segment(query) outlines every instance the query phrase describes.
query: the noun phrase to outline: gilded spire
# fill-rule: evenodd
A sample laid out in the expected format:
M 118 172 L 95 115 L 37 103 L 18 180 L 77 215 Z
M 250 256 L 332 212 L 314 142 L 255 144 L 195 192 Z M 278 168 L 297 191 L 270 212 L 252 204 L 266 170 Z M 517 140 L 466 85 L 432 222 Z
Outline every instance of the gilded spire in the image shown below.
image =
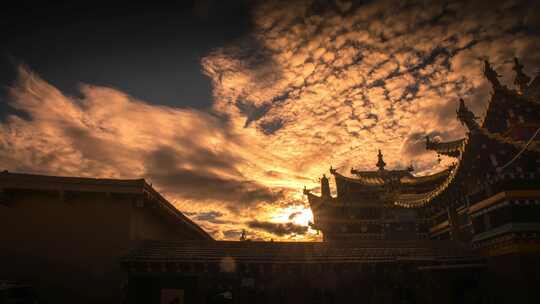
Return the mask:
M 519 61 L 517 57 L 515 57 L 514 60 L 514 65 L 513 69 L 516 73 L 516 77 L 515 78 L 514 83 L 518 88 L 520 94 L 523 94 L 527 88 L 529 83 L 531 79 L 529 76 L 524 73 L 523 68 L 524 67 Z
M 376 165 L 379 169 L 381 171 L 383 171 L 386 164 L 383 159 L 383 155 L 380 149 L 378 151 L 378 161 Z

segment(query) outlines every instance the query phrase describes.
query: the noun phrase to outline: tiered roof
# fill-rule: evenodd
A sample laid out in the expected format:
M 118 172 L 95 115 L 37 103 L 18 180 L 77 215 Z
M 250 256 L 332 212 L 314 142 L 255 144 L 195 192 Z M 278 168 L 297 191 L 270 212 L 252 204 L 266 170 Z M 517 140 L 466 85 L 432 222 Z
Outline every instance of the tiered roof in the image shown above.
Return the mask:
M 456 114 L 457 118 L 469 131 L 464 138 L 446 142 L 434 141 L 426 137 L 426 149 L 455 158 L 455 163 L 443 171 L 427 176 L 417 177 L 412 174 L 412 168 L 401 170 L 385 170 L 381 152 L 379 151 L 378 171 L 363 171 L 352 169 L 351 173 L 356 177 L 346 177 L 331 168 L 330 172 L 335 175 L 338 197 L 351 191 L 378 193 L 387 198 L 393 199 L 393 203 L 398 206 L 412 208 L 425 206 L 437 197 L 444 197 L 449 201 L 455 201 L 463 197 L 463 193 L 496 180 L 502 179 L 506 174 L 523 176 L 525 170 L 533 170 L 526 175 L 536 179 L 536 163 L 531 169 L 530 159 L 537 159 L 540 148 L 540 80 L 538 76 L 529 84 L 517 59 L 516 62 L 517 80 L 518 90 L 510 89 L 500 83 L 496 72 L 486 60 L 484 74 L 491 83 L 494 90 L 482 125 L 478 123 L 479 118 L 470 110 L 461 98 Z M 309 200 L 319 206 L 324 204 L 322 199 L 310 193 Z
M 525 76 L 519 74 L 516 82 L 520 87 L 520 91 L 512 90 L 500 84 L 497 78 L 499 76 L 486 60 L 485 65 L 485 75 L 492 84 L 494 92 L 490 101 L 483 124 L 479 125 L 473 112 L 469 110 L 461 98 L 456 117 L 467 127 L 469 131 L 464 139 L 448 142 L 434 142 L 427 138 L 426 145 L 427 149 L 456 158 L 456 165 L 451 170 L 446 180 L 433 190 L 423 193 L 399 195 L 395 203 L 405 207 L 417 207 L 425 205 L 437 197 L 450 201 L 458 201 L 463 198 L 464 192 L 475 190 L 496 180 L 504 179 L 506 174 L 535 178 L 536 168 L 527 163 L 531 159 L 537 159 L 540 151 L 540 103 L 526 95 L 532 88 L 533 83 L 529 84 L 524 83 Z M 509 130 L 516 126 L 521 126 L 525 125 L 533 130 L 526 139 L 522 137 L 514 137 Z M 524 174 L 525 170 L 529 170 L 528 174 Z
M 400 194 L 408 194 L 415 195 L 419 193 L 429 192 L 437 188 L 440 184 L 445 182 L 454 170 L 453 166 L 431 175 L 421 176 L 415 176 L 411 173 L 414 169 L 410 165 L 407 169 L 393 170 L 388 170 L 384 169 L 385 164 L 383 158 L 382 152 L 379 151 L 377 164 L 380 170 L 372 171 L 363 171 L 351 169 L 351 173 L 354 177 L 344 176 L 331 167 L 330 172 L 335 178 L 337 193 L 337 198 L 329 197 L 325 198 L 312 194 L 309 190 L 304 190 L 304 194 L 306 194 L 312 208 L 318 209 L 328 201 L 337 201 L 335 205 L 338 206 L 340 201 L 340 197 L 344 197 L 354 193 L 360 193 L 359 196 L 366 195 L 371 196 L 368 200 L 377 202 L 382 200 L 382 204 L 393 203 L 392 201 L 388 201 L 388 197 L 395 197 Z
M 457 157 L 459 155 L 459 151 L 462 146 L 465 139 L 464 138 L 452 141 L 444 142 L 434 141 L 432 140 L 428 137 L 426 137 L 426 149 L 435 151 L 439 154 L 445 155 L 453 157 Z

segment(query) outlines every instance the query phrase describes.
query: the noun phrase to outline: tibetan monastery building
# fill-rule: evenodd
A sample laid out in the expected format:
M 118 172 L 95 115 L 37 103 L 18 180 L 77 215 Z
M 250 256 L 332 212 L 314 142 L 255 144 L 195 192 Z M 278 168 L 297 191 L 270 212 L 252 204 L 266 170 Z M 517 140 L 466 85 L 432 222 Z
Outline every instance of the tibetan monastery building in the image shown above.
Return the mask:
M 353 177 L 347 177 L 330 168 L 336 184 L 336 197 L 331 196 L 328 177 L 322 176 L 320 196 L 304 189 L 315 218 L 313 227 L 321 231 L 326 242 L 336 242 L 358 240 L 381 240 L 394 241 L 417 240 L 449 240 L 471 249 L 480 257 L 485 257 L 487 270 L 494 276 L 508 281 L 494 283 L 501 296 L 496 298 L 511 302 L 513 298 L 506 298 L 506 293 L 512 290 L 521 290 L 522 300 L 526 302 L 538 281 L 540 266 L 540 145 L 540 76 L 532 80 L 523 71 L 523 66 L 515 59 L 515 90 L 502 85 L 489 62 L 485 61 L 484 73 L 494 89 L 482 122 L 466 105 L 465 101 L 461 98 L 455 116 L 468 130 L 465 137 L 455 141 L 442 142 L 426 137 L 426 148 L 440 155 L 445 155 L 456 160 L 448 168 L 432 175 L 417 177 L 412 175 L 413 167 L 402 170 L 386 170 L 382 154 L 379 150 L 377 166 L 379 170 L 371 171 L 350 170 Z
M 478 118 L 461 99 L 456 112 L 457 119 L 469 129 L 464 138 L 447 143 L 426 138 L 426 149 L 453 158 L 453 164 L 440 172 L 425 176 L 414 176 L 412 167 L 401 170 L 387 169 L 381 150 L 374 171 L 351 170 L 349 175 L 330 168 L 336 191 L 332 194 L 329 177 L 322 176 L 320 194 L 304 189 L 314 216 L 313 227 L 323 234 L 323 242 L 298 242 L 216 241 L 179 211 L 143 180 L 119 180 L 44 176 L 0 172 L 0 302 L 14 301 L 14 286 L 32 286 L 40 302 L 67 303 L 384 303 L 540 303 L 540 149 L 540 78 L 530 79 L 515 60 L 516 90 L 508 88 L 498 81 L 498 75 L 486 61 L 484 73 L 494 89 L 483 119 Z M 19 283 L 4 283 L 12 279 Z

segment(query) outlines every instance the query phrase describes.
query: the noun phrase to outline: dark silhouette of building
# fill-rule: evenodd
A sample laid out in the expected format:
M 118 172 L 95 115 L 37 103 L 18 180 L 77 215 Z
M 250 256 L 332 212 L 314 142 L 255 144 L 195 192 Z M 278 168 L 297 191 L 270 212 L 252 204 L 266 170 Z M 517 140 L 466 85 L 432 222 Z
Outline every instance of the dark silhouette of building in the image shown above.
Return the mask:
M 498 299 L 510 302 L 519 299 L 526 300 L 536 292 L 534 287 L 538 282 L 536 271 L 540 270 L 539 255 L 540 245 L 540 99 L 538 93 L 540 84 L 538 75 L 533 81 L 523 72 L 523 66 L 515 58 L 516 84 L 517 90 L 510 89 L 499 82 L 497 73 L 486 60 L 483 72 L 493 87 L 493 93 L 487 107 L 483 122 L 467 106 L 461 98 L 456 113 L 457 118 L 469 131 L 463 139 L 446 142 L 438 142 L 426 137 L 426 148 L 455 159 L 454 163 L 446 169 L 432 175 L 416 177 L 411 174 L 412 169 L 386 171 L 381 150 L 378 155 L 377 171 L 350 170 L 355 177 L 345 177 L 331 168 L 336 184 L 336 198 L 330 195 L 328 180 L 324 175 L 321 181 L 321 195 L 317 196 L 304 189 L 314 215 L 314 227 L 322 231 L 325 241 L 368 239 L 398 240 L 411 239 L 451 240 L 474 250 L 478 257 L 485 257 L 489 273 L 500 280 L 493 282 Z
M 217 241 L 211 242 L 189 241 L 147 241 L 124 258 L 123 263 L 129 274 L 129 303 L 158 303 L 162 290 L 177 290 L 185 296 L 185 303 L 230 303 L 272 303 L 347 303 L 351 302 L 384 303 L 394 303 L 408 300 L 423 303 L 456 303 L 462 298 L 460 293 L 469 290 L 475 296 L 480 293 L 476 286 L 461 287 L 463 279 L 477 284 L 484 275 L 485 262 L 472 251 L 451 241 L 364 241 L 333 243 L 323 242 L 263 242 Z
M 394 202 L 397 194 L 416 194 L 430 191 L 447 178 L 451 169 L 429 176 L 416 177 L 412 175 L 413 168 L 411 166 L 403 170 L 386 170 L 382 153 L 379 149 L 377 171 L 361 171 L 352 169 L 351 173 L 356 177 L 346 177 L 330 167 L 330 173 L 335 177 L 337 197 L 331 197 L 328 178 L 324 175 L 321 179 L 321 195 L 317 196 L 304 188 L 304 192 L 307 196 L 314 216 L 313 228 L 323 231 L 324 241 L 383 240 L 419 240 L 428 238 L 429 221 L 425 210 L 418 208 L 414 209 L 397 206 Z
M 0 177 L 0 279 L 18 281 L 31 284 L 39 297 L 49 303 L 119 303 L 124 295 L 123 285 L 127 284 L 127 278 L 118 260 L 144 240 L 212 240 L 208 234 L 181 213 L 143 180 L 119 180 L 46 176 L 1 172 Z

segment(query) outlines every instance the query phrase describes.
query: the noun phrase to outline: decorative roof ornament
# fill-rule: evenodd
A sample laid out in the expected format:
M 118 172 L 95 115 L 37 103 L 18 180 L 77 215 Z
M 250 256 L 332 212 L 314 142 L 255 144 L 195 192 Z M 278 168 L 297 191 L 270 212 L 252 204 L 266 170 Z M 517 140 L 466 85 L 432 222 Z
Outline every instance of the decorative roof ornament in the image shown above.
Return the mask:
M 517 57 L 515 57 L 514 60 L 514 65 L 513 69 L 516 73 L 516 77 L 515 78 L 514 83 L 518 88 L 518 93 L 523 94 L 526 90 L 531 79 L 529 76 L 524 73 L 523 68 L 524 67 L 519 61 Z
M 242 229 L 241 235 L 239 239 L 241 241 L 247 241 L 247 233 L 245 229 Z
M 425 141 L 426 149 L 431 150 L 435 149 L 437 141 L 436 140 L 432 140 L 429 136 L 430 135 L 426 135 L 425 137 Z
M 405 169 L 409 172 L 413 172 L 414 171 L 414 167 L 412 163 Z
M 331 165 L 329 170 L 331 174 L 336 174 L 337 172 Z
M 329 198 L 330 196 L 330 192 L 329 181 L 325 174 L 323 174 L 323 176 L 320 181 L 321 183 L 321 197 L 325 198 Z
M 438 153 L 438 156 L 443 155 L 452 157 L 456 157 L 460 154 L 459 150 L 461 146 L 462 147 L 464 139 L 460 139 L 451 141 L 443 142 L 437 139 L 432 139 L 428 136 L 426 136 L 426 150 L 432 150 Z
M 500 76 L 491 66 L 489 62 L 486 60 L 484 60 L 484 74 L 487 79 L 491 82 L 495 90 L 501 87 L 501 85 L 498 79 Z
M 381 171 L 383 171 L 386 164 L 383 159 L 383 155 L 380 149 L 378 151 L 378 161 L 376 165 L 379 169 Z
M 473 112 L 469 110 L 465 104 L 464 100 L 460 97 L 460 102 L 458 110 L 456 111 L 457 117 L 461 122 L 463 124 L 467 126 L 467 127 L 470 131 L 477 130 L 480 128 L 477 122 L 476 121 L 478 118 Z

